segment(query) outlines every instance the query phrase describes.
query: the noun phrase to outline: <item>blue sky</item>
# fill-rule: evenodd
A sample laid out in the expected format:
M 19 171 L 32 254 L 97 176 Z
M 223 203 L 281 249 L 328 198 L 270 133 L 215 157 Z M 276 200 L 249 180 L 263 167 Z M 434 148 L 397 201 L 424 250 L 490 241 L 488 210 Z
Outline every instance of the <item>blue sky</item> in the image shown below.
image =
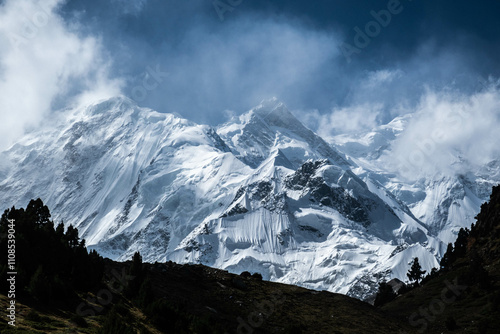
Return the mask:
M 324 135 L 346 131 L 356 132 L 387 122 L 399 114 L 415 111 L 429 92 L 469 97 L 497 84 L 500 73 L 500 25 L 498 21 L 500 5 L 497 1 L 425 1 L 421 0 L 359 1 L 329 1 L 195 0 L 190 1 L 158 0 L 5 0 L 0 2 L 0 36 L 7 41 L 0 46 L 0 84 L 6 92 L 0 105 L 7 129 L 13 137 L 46 118 L 53 110 L 111 95 L 124 94 L 142 105 L 163 112 L 174 112 L 199 123 L 218 124 L 255 106 L 264 98 L 277 97 L 314 130 L 318 130 L 325 117 L 339 121 L 324 131 Z M 16 118 L 4 111 L 16 107 Z M 27 100 L 19 106 L 15 103 L 21 99 Z

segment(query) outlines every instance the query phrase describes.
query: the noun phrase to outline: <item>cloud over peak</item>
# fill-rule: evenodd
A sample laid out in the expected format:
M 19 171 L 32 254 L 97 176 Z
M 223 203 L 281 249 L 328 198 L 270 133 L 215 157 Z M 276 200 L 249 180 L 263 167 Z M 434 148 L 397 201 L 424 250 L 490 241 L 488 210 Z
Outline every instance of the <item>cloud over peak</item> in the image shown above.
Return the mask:
M 70 28 L 57 12 L 62 2 L 54 0 L 43 1 L 27 0 L 7 0 L 0 7 L 0 69 L 0 115 L 2 120 L 0 127 L 3 136 L 0 146 L 5 149 L 12 141 L 23 133 L 27 127 L 35 126 L 45 118 L 61 98 L 66 104 L 78 97 L 115 95 L 119 92 L 120 82 L 108 79 L 107 61 L 103 55 L 101 42 L 98 38 L 91 36 L 80 36 L 77 30 L 79 25 L 73 24 Z

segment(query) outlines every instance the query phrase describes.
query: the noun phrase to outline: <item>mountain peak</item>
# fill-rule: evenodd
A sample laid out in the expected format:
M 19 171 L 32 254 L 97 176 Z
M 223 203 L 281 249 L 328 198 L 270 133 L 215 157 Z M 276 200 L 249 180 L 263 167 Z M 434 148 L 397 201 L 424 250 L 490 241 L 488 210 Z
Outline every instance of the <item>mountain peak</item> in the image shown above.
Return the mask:
M 404 184 L 385 172 L 374 171 L 362 165 L 354 170 L 342 154 L 298 121 L 278 99 L 266 100 L 247 113 L 215 129 L 196 124 L 168 113 L 161 113 L 140 107 L 131 99 L 116 97 L 65 111 L 56 128 L 35 133 L 9 151 L 3 152 L 0 164 L 0 206 L 6 208 L 23 204 L 36 195 L 55 208 L 54 217 L 78 228 L 92 248 L 111 258 L 125 260 L 138 251 L 149 261 L 200 262 L 233 271 L 251 270 L 260 272 L 268 279 L 345 293 L 363 298 L 375 291 L 379 278 L 406 278 L 408 259 L 418 256 L 425 270 L 431 269 L 446 249 L 446 243 L 458 225 L 466 226 L 469 217 L 476 213 L 474 189 L 482 189 L 489 179 L 471 177 L 471 181 L 438 180 L 420 184 Z
M 228 143 L 232 150 L 240 158 L 251 167 L 255 168 L 268 158 L 273 149 L 280 149 L 283 155 L 293 164 L 297 167 L 309 158 L 320 159 L 326 158 L 342 168 L 350 168 L 350 165 L 341 154 L 331 147 L 321 138 L 301 123 L 287 108 L 284 103 L 275 98 L 261 101 L 261 104 L 236 119 L 219 127 L 217 133 Z
M 262 120 L 272 126 L 277 126 L 287 128 L 290 126 L 295 127 L 295 126 L 304 127 L 295 117 L 288 109 L 284 103 L 274 97 L 270 99 L 264 100 L 256 107 L 250 111 L 251 114 L 258 116 Z
M 259 105 L 254 109 L 257 111 L 273 111 L 277 109 L 287 109 L 285 104 L 277 98 L 275 97 L 271 97 L 273 98 L 262 100 Z
M 92 114 L 98 114 L 115 110 L 119 110 L 135 108 L 139 107 L 136 102 L 129 98 L 121 95 L 109 98 L 98 100 L 82 107 Z

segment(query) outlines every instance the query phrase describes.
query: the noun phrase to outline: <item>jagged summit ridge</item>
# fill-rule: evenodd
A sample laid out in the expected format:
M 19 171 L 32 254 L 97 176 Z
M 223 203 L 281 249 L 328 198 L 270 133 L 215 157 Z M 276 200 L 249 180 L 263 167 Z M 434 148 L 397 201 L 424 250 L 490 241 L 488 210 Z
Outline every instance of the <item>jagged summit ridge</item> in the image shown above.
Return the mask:
M 354 168 L 345 156 L 299 122 L 284 104 L 275 99 L 267 101 L 228 123 L 215 127 L 197 124 L 177 116 L 139 107 L 129 99 L 119 97 L 66 111 L 52 128 L 29 134 L 10 149 L 1 153 L 0 207 L 23 206 L 32 198 L 39 197 L 53 210 L 54 218 L 77 227 L 90 247 L 113 259 L 128 260 L 136 250 L 148 261 L 199 262 L 238 273 L 245 270 L 261 272 L 266 279 L 350 294 L 362 299 L 377 290 L 376 277 L 405 279 L 407 261 L 418 255 L 425 270 L 431 270 L 447 247 L 441 238 L 448 225 L 432 227 L 432 217 L 419 214 L 418 207 L 404 196 L 408 190 L 386 182 L 388 175 L 362 169 L 361 162 Z
M 324 140 L 302 124 L 286 107 L 283 103 L 274 98 L 263 102 L 255 108 L 228 123 L 220 126 L 217 131 L 235 153 L 243 161 L 251 166 L 256 167 L 264 161 L 272 151 L 279 149 L 286 158 L 297 168 L 306 160 L 311 158 L 316 159 L 327 158 L 333 163 L 347 169 L 351 167 L 343 155 L 328 144 Z
M 251 117 L 260 117 L 264 122 L 270 126 L 276 126 L 286 128 L 292 130 L 294 126 L 298 126 L 300 128 L 304 127 L 288 109 L 287 106 L 276 98 L 271 99 L 262 101 L 259 106 L 255 107 L 250 111 Z

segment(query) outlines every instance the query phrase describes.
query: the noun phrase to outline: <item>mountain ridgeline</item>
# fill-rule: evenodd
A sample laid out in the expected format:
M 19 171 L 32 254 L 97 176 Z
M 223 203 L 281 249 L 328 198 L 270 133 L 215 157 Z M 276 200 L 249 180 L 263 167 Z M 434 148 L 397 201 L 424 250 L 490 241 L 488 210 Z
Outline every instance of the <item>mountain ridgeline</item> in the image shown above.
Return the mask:
M 446 332 L 469 333 L 497 333 L 500 326 L 500 259 L 499 255 L 500 237 L 500 186 L 495 186 L 488 202 L 483 204 L 474 224 L 468 229 L 462 229 L 454 243 L 449 244 L 446 252 L 441 261 L 440 269 L 431 271 L 416 287 L 400 290 L 399 296 L 382 306 L 381 309 L 401 319 L 405 319 L 420 333 L 441 333 Z
M 385 333 L 410 329 L 408 325 L 392 318 L 368 304 L 343 295 L 309 290 L 294 286 L 263 281 L 259 273 L 237 275 L 200 265 L 182 265 L 171 262 L 161 263 L 143 263 L 141 256 L 137 251 L 129 262 L 117 262 L 102 258 L 94 250 L 87 252 L 85 241 L 79 238 L 77 229 L 70 227 L 65 232 L 62 224 L 55 225 L 48 209 L 41 200 L 31 200 L 26 209 L 11 208 L 5 211 L 0 221 L 0 248 L 5 254 L 9 244 L 7 236 L 14 223 L 16 252 L 15 263 L 9 264 L 3 260 L 0 264 L 1 285 L 0 296 L 0 307 L 9 310 L 14 300 L 15 320 L 11 321 L 5 317 L 0 318 L 0 332 L 5 333 L 50 333 L 65 332 L 111 334 L 122 333 L 221 333 L 361 333 L 368 327 L 372 333 Z M 17 272 L 14 286 L 15 296 L 7 279 L 13 269 Z
M 61 224 L 55 226 L 48 209 L 39 199 L 30 201 L 26 209 L 7 209 L 0 220 L 0 246 L 5 252 L 8 248 L 8 232 L 14 220 L 16 228 L 16 268 L 17 272 L 16 291 L 17 320 L 15 329 L 2 317 L 0 324 L 1 333 L 43 333 L 65 331 L 92 333 L 293 333 L 496 333 L 500 325 L 500 261 L 498 257 L 500 241 L 500 185 L 493 189 L 490 201 L 482 206 L 476 222 L 470 229 L 462 229 L 454 243 L 449 245 L 439 270 L 433 270 L 424 278 L 417 258 L 407 267 L 408 275 L 416 283 L 400 287 L 396 295 L 391 284 L 380 283 L 380 292 L 391 297 L 376 307 L 347 296 L 265 281 L 259 273 L 244 272 L 239 275 L 201 265 L 184 265 L 171 262 L 144 263 L 140 254 L 136 252 L 130 261 L 118 262 L 102 258 L 94 251 L 88 252 L 76 229 L 68 228 L 65 232 Z M 10 287 L 3 285 L 0 294 L 0 306 L 5 309 L 9 304 L 8 296 Z M 2 281 L 6 282 L 6 261 L 1 262 Z
M 197 124 L 174 115 L 139 107 L 127 98 L 119 97 L 62 111 L 45 129 L 29 133 L 8 149 L 0 153 L 0 208 L 21 207 L 35 197 L 40 197 L 49 206 L 56 221 L 64 221 L 64 228 L 77 228 L 87 247 L 110 259 L 126 262 L 138 251 L 145 261 L 202 264 L 236 273 L 244 271 L 259 272 L 267 280 L 346 294 L 361 299 L 373 298 L 381 279 L 406 279 L 407 264 L 417 256 L 423 269 L 428 271 L 437 266 L 449 243 L 455 240 L 460 229 L 470 227 L 481 205 L 487 198 L 492 185 L 500 182 L 500 165 L 495 160 L 478 171 L 471 170 L 455 176 L 443 175 L 410 183 L 380 159 L 391 147 L 391 141 L 404 130 L 404 120 L 397 120 L 358 138 L 344 138 L 337 143 L 329 143 L 306 127 L 277 99 L 265 101 L 255 108 L 216 127 Z

